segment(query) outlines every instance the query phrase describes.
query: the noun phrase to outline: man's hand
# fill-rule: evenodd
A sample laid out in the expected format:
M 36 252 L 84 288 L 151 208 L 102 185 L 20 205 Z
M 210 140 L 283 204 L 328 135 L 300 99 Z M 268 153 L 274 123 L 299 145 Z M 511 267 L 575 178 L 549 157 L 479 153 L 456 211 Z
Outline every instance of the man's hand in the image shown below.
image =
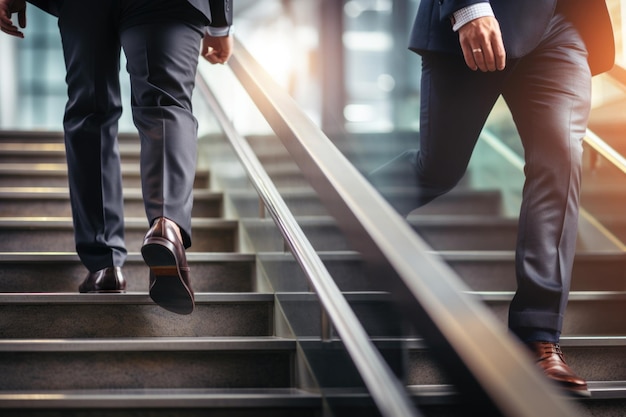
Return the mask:
M 468 67 L 473 70 L 479 69 L 484 72 L 489 71 L 503 70 L 505 67 L 506 55 L 498 21 L 493 16 L 485 16 L 473 20 L 464 25 L 458 30 L 459 38 L 465 61 Z
M 24 34 L 15 26 L 11 19 L 14 13 L 18 13 L 18 21 L 20 28 L 26 28 L 26 4 L 25 0 L 0 0 L 0 30 L 10 35 L 23 38 Z
M 203 39 L 201 55 L 208 61 L 213 64 L 225 64 L 232 54 L 234 41 L 232 36 L 228 36 L 216 37 L 206 34 Z

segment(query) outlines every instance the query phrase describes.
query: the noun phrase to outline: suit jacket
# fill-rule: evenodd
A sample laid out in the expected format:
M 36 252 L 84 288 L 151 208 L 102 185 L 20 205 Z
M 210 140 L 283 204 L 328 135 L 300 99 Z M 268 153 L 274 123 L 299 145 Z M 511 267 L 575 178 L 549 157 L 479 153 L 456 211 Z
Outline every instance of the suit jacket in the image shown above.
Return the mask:
M 500 25 L 507 58 L 520 58 L 535 49 L 539 43 L 559 2 L 559 9 L 574 23 L 584 40 L 589 54 L 588 61 L 593 74 L 607 71 L 614 65 L 615 49 L 612 27 L 605 0 L 421 0 L 410 38 L 409 48 L 417 53 L 436 52 L 462 54 L 457 34 L 452 29 L 450 18 L 453 12 L 471 4 L 489 2 Z
M 232 4 L 233 0 L 187 0 L 190 4 L 200 11 L 207 18 L 210 23 L 210 26 L 219 27 L 230 26 L 232 23 L 233 9 Z M 61 0 L 26 0 L 30 3 L 55 16 L 58 16 Z

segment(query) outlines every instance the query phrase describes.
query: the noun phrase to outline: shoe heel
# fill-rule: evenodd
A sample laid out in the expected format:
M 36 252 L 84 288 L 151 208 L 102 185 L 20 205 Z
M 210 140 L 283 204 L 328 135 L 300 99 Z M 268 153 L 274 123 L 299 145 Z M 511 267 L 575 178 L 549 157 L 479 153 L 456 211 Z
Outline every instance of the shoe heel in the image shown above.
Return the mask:
M 142 256 L 146 264 L 150 267 L 161 267 L 170 266 L 176 268 L 178 261 L 176 257 L 172 243 L 165 239 L 159 238 L 151 238 L 145 240 L 141 250 Z

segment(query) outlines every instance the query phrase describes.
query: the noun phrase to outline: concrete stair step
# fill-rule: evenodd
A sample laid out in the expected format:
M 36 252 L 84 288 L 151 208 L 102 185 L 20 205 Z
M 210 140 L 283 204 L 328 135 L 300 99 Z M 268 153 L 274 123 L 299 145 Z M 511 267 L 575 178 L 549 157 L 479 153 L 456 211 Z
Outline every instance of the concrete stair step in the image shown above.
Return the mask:
M 392 304 L 388 293 L 377 291 L 370 292 L 344 292 L 344 297 L 367 332 L 372 337 L 396 337 L 406 334 L 407 326 L 401 315 Z M 284 316 L 290 318 L 290 327 L 294 333 L 300 337 L 319 337 L 321 333 L 321 314 L 320 305 L 316 294 L 311 292 L 291 292 L 287 293 L 276 293 L 276 297 Z
M 415 210 L 409 214 L 408 219 L 421 216 L 430 215 L 447 215 L 470 216 L 489 216 L 498 217 L 502 216 L 502 197 L 500 192 L 496 190 L 474 190 L 461 186 L 440 197 L 428 204 Z M 407 193 L 400 192 L 404 197 Z M 398 198 L 406 198 L 399 195 Z
M 152 338 L 110 338 L 68 339 L 58 338 L 53 340 L 25 339 L 0 341 L 0 367 L 4 376 L 0 381 L 0 391 L 7 390 L 156 389 L 225 388 L 290 388 L 294 354 L 296 347 L 294 340 L 265 337 L 217 337 L 194 337 L 174 338 L 156 337 Z
M 457 273 L 470 288 L 475 291 L 515 291 L 517 287 L 515 275 L 515 251 L 441 251 L 437 252 Z M 626 277 L 623 273 L 626 269 L 626 255 L 622 252 L 604 252 L 580 251 L 575 255 L 572 279 L 572 291 L 626 291 Z
M 64 143 L 53 140 L 46 142 L 11 142 L 0 140 L 0 163 L 53 163 L 62 164 L 66 163 L 66 155 Z M 138 163 L 140 152 L 139 140 L 137 138 L 137 143 L 121 143 L 118 148 L 123 162 L 133 162 Z
M 5 163 L 0 165 L 0 187 L 67 187 L 67 168 L 65 163 Z M 125 188 L 141 188 L 141 183 L 138 164 L 122 163 L 122 179 Z M 194 188 L 209 189 L 209 171 L 205 169 L 199 168 L 196 173 Z
M 493 250 L 515 250 L 517 235 L 517 219 L 491 216 L 461 216 L 431 215 L 427 216 L 411 215 L 406 219 L 411 226 L 433 249 L 438 251 L 461 250 L 472 250 L 476 251 Z
M 380 284 L 375 277 L 371 277 L 364 272 L 367 267 L 358 253 L 350 251 L 335 251 L 331 252 L 317 252 L 335 282 L 341 291 L 352 292 L 362 291 L 366 292 L 382 290 Z M 306 292 L 311 290 L 308 280 L 299 265 L 290 253 L 280 252 L 263 252 L 257 254 L 257 261 L 262 272 L 264 280 L 270 284 L 270 291 L 281 292 Z
M 330 218 L 326 218 L 314 216 L 300 217 L 297 220 L 304 232 L 316 251 L 340 251 L 351 250 L 348 243 L 337 227 L 335 222 Z M 280 252 L 285 250 L 284 243 L 282 236 L 273 224 L 273 220 L 268 218 L 261 219 L 257 218 L 246 218 L 240 220 L 240 227 L 242 231 L 247 237 L 255 252 Z
M 71 218 L 34 218 L 21 217 L 17 218 L 0 218 L 0 228 L 4 237 L 0 242 L 0 252 L 71 252 L 75 251 L 74 235 Z M 189 252 L 233 252 L 237 250 L 237 233 L 238 223 L 234 220 L 212 219 L 196 219 L 192 220 L 193 242 Z M 139 252 L 148 226 L 147 220 L 138 218 L 126 219 L 126 233 L 125 238 L 128 252 Z
M 501 197 L 499 192 L 493 191 L 471 191 L 460 189 L 450 193 L 417 210 L 420 215 L 480 215 L 501 216 Z M 281 190 L 281 194 L 295 216 L 327 216 L 328 212 L 319 199 L 315 191 L 309 188 Z M 228 195 L 237 209 L 239 216 L 243 218 L 258 216 L 258 196 L 254 190 L 247 191 L 229 191 Z
M 435 253 L 456 271 L 470 289 L 476 291 L 515 291 L 517 286 L 515 275 L 515 253 L 511 251 L 440 251 Z M 626 254 L 619 252 L 582 252 L 577 253 L 574 263 L 572 286 L 572 291 L 626 291 Z M 359 253 L 352 251 L 317 252 L 342 291 L 374 291 L 382 289 L 375 278 L 369 278 L 365 272 L 366 265 Z M 258 261 L 273 289 L 279 292 L 299 292 L 308 290 L 308 283 L 298 265 L 290 254 L 281 252 L 266 252 L 258 254 Z
M 333 135 L 333 142 L 338 148 L 347 153 L 375 153 L 394 156 L 408 149 L 416 147 L 419 137 L 419 133 L 413 132 L 391 132 L 377 133 L 351 133 L 344 136 L 337 134 Z M 256 153 L 270 153 L 283 149 L 281 142 L 275 135 L 248 135 L 246 138 Z
M 75 253 L 60 253 L 56 252 L 42 253 L 6 253 L 0 253 L 0 292 L 7 293 L 24 292 L 76 292 L 88 272 Z M 186 258 L 191 269 L 191 284 L 196 292 L 221 292 L 242 293 L 255 291 L 257 286 L 255 278 L 255 254 L 190 252 Z M 148 269 L 139 253 L 130 253 L 123 269 L 129 292 L 148 291 Z
M 272 180 L 277 189 L 280 190 L 288 189 L 297 187 L 300 188 L 310 188 L 309 182 L 298 172 L 279 172 L 270 174 Z M 221 185 L 221 189 L 238 192 L 241 191 L 246 190 L 250 192 L 255 192 L 254 186 L 250 182 L 246 176 L 220 176 L 220 172 L 216 172 L 211 175 L 219 179 L 215 180 Z
M 431 215 L 427 216 L 411 216 L 408 221 L 412 228 L 435 250 L 439 251 L 462 250 L 514 250 L 517 233 L 517 220 L 491 216 L 482 216 Z M 298 220 L 302 228 L 316 250 L 321 251 L 338 251 L 351 250 L 349 244 L 332 218 L 312 217 L 301 216 Z M 256 219 L 249 218 L 241 220 L 241 226 L 246 230 L 256 250 L 266 252 L 282 250 L 283 243 L 282 238 L 277 231 L 275 235 L 268 236 L 268 223 L 272 219 Z
M 69 199 L 69 190 L 65 188 L 39 187 L 0 187 L 0 217 L 27 216 L 67 217 L 71 216 L 71 207 Z M 222 193 L 197 188 L 194 192 L 194 203 L 192 214 L 194 218 L 217 217 L 222 216 Z M 141 189 L 124 189 L 125 217 L 138 217 L 145 216 L 145 212 Z
M 574 399 L 564 395 L 563 400 L 570 401 L 578 412 L 577 416 L 590 417 L 600 416 L 605 417 L 621 417 L 626 406 L 626 400 L 622 399 L 626 396 L 626 381 L 587 381 L 592 397 L 583 399 Z M 426 416 L 464 417 L 469 415 L 467 405 L 460 401 L 458 393 L 453 386 L 445 384 L 427 384 L 425 385 L 408 385 L 407 390 L 413 398 L 420 411 Z
M 155 417 L 181 415 L 192 417 L 209 415 L 217 417 L 257 417 L 261 415 L 280 417 L 290 417 L 296 415 L 303 417 L 318 417 L 321 404 L 321 395 L 294 388 L 193 388 L 185 389 L 166 388 L 162 389 L 136 389 L 70 390 L 29 390 L 0 392 L 0 408 L 2 415 L 8 417 L 29 415 L 50 410 L 59 410 L 63 416 L 74 417 L 83 416 L 87 413 L 97 413 L 102 416 L 137 416 L 138 412 Z
M 64 144 L 64 133 L 61 131 L 39 130 L 0 130 L 0 143 L 49 143 Z M 128 142 L 134 142 L 138 140 L 138 134 L 129 132 L 118 132 L 118 141 L 120 144 Z
M 122 294 L 35 293 L 0 294 L 0 339 L 34 339 L 83 338 L 126 338 L 149 337 L 268 336 L 273 334 L 274 298 L 272 294 L 254 293 L 195 293 L 196 308 L 192 314 L 183 316 L 168 312 L 155 304 L 146 291 L 140 292 L 129 292 Z
M 622 383 L 626 389 L 626 336 L 610 336 L 580 337 L 566 335 L 561 338 L 560 344 L 568 364 L 577 373 L 590 382 L 601 383 Z M 405 339 L 409 356 L 406 376 L 408 385 L 429 385 L 450 384 L 449 379 L 434 360 L 428 347 L 421 338 Z M 602 396 L 608 397 L 610 392 L 603 392 Z
M 615 336 L 626 335 L 626 295 L 625 291 L 572 291 L 570 295 L 563 326 L 563 334 L 570 336 Z M 513 297 L 514 292 L 471 292 L 471 294 L 482 300 L 503 323 L 507 323 L 508 313 L 508 308 Z

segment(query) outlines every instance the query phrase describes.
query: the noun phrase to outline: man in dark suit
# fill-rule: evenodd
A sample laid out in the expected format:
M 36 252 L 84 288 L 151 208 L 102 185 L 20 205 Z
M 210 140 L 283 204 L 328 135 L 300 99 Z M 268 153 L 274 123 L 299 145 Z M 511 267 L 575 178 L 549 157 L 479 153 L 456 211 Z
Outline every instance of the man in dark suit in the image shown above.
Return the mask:
M 614 38 L 604 0 L 421 0 L 410 40 L 410 49 L 422 56 L 420 135 L 419 149 L 406 152 L 369 175 L 373 184 L 382 189 L 388 173 L 394 170 L 404 172 L 415 192 L 410 202 L 391 202 L 404 215 L 452 189 L 464 175 L 478 137 L 497 99 L 502 96 L 511 111 L 524 147 L 526 177 L 520 214 L 516 255 L 517 291 L 509 310 L 509 327 L 534 353 L 538 364 L 548 377 L 570 392 L 588 396 L 587 382 L 574 374 L 564 361 L 559 345 L 564 312 L 567 303 L 576 244 L 582 157 L 582 141 L 586 131 L 590 105 L 592 75 L 610 69 L 614 60 Z
M 191 101 L 199 54 L 212 63 L 225 63 L 232 52 L 232 0 L 191 0 L 183 1 L 161 0 L 31 0 L 33 4 L 58 17 L 67 72 L 68 100 L 65 111 L 64 126 L 70 190 L 77 253 L 89 272 L 78 290 L 83 293 L 124 292 L 126 284 L 121 269 L 127 255 L 124 239 L 122 182 L 117 137 L 117 123 L 122 111 L 119 82 L 120 52 L 124 51 L 131 82 L 131 104 L 133 119 L 140 135 L 141 149 L 140 167 L 145 208 L 150 227 L 141 250 L 144 259 L 150 268 L 149 281 L 150 295 L 157 304 L 178 314 L 189 314 L 195 308 L 185 251 L 191 244 L 191 221 L 192 193 L 196 162 L 197 122 L 192 113 Z M 25 0 L 0 0 L 0 30 L 20 38 L 23 34 L 11 19 L 13 13 L 18 13 L 18 25 L 26 27 Z

